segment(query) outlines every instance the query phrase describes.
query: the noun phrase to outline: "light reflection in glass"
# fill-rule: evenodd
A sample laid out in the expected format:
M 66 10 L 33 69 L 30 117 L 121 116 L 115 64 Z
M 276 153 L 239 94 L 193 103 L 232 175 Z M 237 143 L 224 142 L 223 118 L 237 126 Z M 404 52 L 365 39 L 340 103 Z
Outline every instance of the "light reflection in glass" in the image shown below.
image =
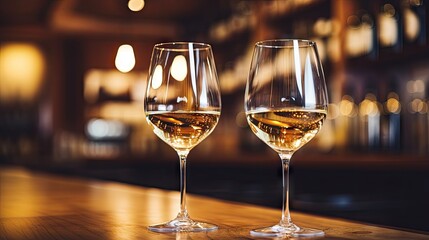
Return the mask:
M 186 58 L 182 55 L 177 55 L 174 59 L 172 63 L 171 70 L 171 74 L 175 80 L 176 79 L 178 81 L 182 81 L 186 78 L 187 74 L 187 63 Z
M 163 69 L 161 65 L 157 65 L 155 68 L 154 73 L 152 79 L 152 87 L 153 89 L 157 89 L 162 85 L 163 75 Z

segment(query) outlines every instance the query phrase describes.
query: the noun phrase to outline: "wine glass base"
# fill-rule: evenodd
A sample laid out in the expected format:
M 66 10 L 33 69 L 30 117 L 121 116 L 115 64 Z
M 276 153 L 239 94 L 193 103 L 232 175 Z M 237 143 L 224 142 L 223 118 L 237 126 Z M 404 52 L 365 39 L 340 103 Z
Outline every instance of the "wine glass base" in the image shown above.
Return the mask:
M 197 232 L 210 231 L 217 230 L 218 226 L 208 223 L 195 221 L 189 218 L 177 218 L 168 222 L 160 224 L 149 226 L 148 227 L 149 230 L 156 232 L 165 232 L 163 233 L 170 232 Z
M 324 232 L 321 230 L 309 228 L 301 228 L 293 224 L 289 226 L 274 225 L 276 226 L 267 227 L 251 230 L 250 233 L 252 236 L 261 237 L 313 237 L 324 236 Z

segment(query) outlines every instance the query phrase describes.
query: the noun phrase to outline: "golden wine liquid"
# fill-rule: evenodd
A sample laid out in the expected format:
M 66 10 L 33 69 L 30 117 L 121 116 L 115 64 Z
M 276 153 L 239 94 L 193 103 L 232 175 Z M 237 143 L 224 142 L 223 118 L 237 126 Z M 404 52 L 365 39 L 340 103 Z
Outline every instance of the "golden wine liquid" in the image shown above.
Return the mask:
M 311 140 L 316 135 L 320 129 L 326 116 L 326 112 L 322 110 L 302 110 L 291 109 L 287 110 L 275 111 L 271 110 L 246 113 L 248 122 L 252 130 L 256 135 L 259 138 L 272 148 L 278 152 L 294 152 Z
M 185 112 L 178 111 L 174 112 L 158 112 L 148 113 L 146 119 L 153 128 L 154 133 L 160 138 L 171 146 L 176 150 L 183 151 L 188 151 L 198 144 L 210 134 L 217 124 L 220 116 L 220 112 Z

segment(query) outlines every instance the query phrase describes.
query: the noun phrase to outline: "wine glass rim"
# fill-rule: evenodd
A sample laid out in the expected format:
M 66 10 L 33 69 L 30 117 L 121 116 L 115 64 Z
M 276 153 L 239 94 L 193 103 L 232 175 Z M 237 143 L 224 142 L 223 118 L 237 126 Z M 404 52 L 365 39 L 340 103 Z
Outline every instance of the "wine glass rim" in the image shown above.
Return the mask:
M 158 43 L 154 45 L 154 48 L 160 50 L 179 51 L 179 52 L 193 50 L 193 51 L 206 50 L 211 49 L 211 45 L 207 44 L 208 43 L 196 42 L 192 42 L 180 41 L 178 42 L 168 42 Z
M 316 45 L 315 41 L 310 40 L 306 39 L 267 39 L 269 40 L 265 40 L 259 41 L 254 45 L 258 47 L 273 48 L 287 48 L 294 47 L 294 43 L 297 42 L 299 46 L 312 47 Z

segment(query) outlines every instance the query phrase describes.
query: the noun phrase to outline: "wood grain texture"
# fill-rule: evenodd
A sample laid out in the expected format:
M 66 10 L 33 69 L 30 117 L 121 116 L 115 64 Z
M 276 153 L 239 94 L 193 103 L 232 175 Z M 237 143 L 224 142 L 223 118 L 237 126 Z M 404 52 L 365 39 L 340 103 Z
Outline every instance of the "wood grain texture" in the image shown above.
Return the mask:
M 244 204 L 218 200 L 192 195 L 188 195 L 188 210 L 192 218 L 217 224 L 220 229 L 216 231 L 197 233 L 156 233 L 146 230 L 148 225 L 162 222 L 172 219 L 177 213 L 179 206 L 179 196 L 178 192 L 167 191 L 104 181 L 93 180 L 40 173 L 18 168 L 3 167 L 0 171 L 0 239 L 39 239 L 43 240 L 60 239 L 172 239 L 180 240 L 197 239 L 257 239 L 249 235 L 249 230 L 253 228 L 275 224 L 280 218 L 280 210 Z M 326 232 L 326 236 L 320 239 L 429 239 L 429 235 L 391 229 L 337 219 L 326 218 L 293 212 L 291 217 L 298 225 L 322 229 Z

